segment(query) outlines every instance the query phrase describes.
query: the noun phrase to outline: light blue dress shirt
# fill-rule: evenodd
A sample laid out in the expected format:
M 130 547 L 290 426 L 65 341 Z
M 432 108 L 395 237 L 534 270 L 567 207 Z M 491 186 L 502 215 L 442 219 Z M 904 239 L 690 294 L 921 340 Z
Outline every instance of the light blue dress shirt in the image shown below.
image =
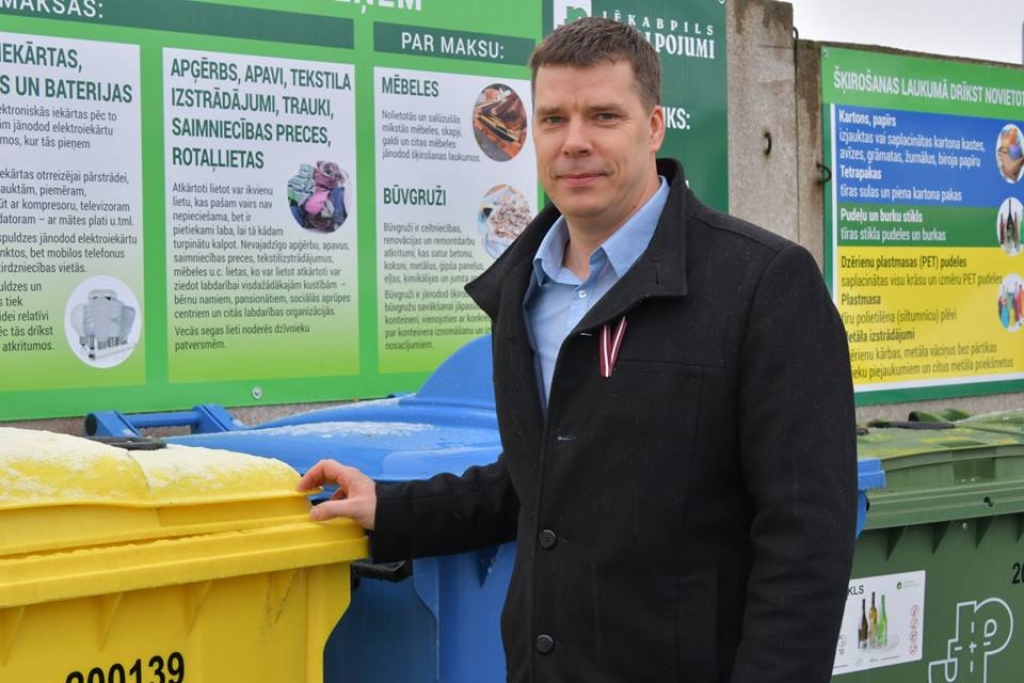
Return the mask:
M 590 256 L 588 278 L 584 281 L 563 265 L 565 247 L 569 238 L 566 221 L 560 216 L 545 236 L 534 258 L 534 272 L 524 298 L 524 309 L 543 393 L 543 403 L 546 408 L 557 358 L 563 342 L 588 311 L 633 265 L 648 246 L 668 198 L 668 184 L 662 176 L 660 187 L 652 197 L 599 247 Z M 595 372 L 598 372 L 598 359 L 594 357 Z

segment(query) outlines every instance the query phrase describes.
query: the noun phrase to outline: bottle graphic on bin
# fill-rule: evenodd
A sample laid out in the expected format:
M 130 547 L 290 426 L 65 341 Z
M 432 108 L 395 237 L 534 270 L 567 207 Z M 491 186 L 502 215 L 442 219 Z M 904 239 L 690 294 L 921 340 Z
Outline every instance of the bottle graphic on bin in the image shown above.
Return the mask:
M 872 592 L 871 603 L 868 620 L 868 647 L 873 648 L 877 646 L 878 613 L 875 602 L 875 592 Z
M 884 593 L 881 597 L 881 611 L 879 619 L 878 626 L 876 633 L 876 647 L 883 648 L 887 646 L 887 624 L 886 601 Z
M 868 646 L 868 623 L 865 610 L 866 601 L 862 598 L 862 615 L 858 632 L 858 649 L 866 649 Z

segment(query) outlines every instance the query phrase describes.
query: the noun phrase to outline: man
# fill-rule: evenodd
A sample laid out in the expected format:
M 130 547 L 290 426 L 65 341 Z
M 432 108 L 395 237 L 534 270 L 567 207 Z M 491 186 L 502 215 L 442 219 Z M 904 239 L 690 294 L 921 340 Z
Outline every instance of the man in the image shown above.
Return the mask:
M 351 516 L 373 532 L 372 551 L 377 561 L 456 552 L 517 539 L 516 563 L 501 623 L 510 682 L 820 683 L 829 680 L 848 579 L 854 539 L 856 483 L 855 424 L 846 337 L 815 263 L 804 249 L 766 231 L 703 206 L 689 191 L 678 162 L 654 159 L 665 133 L 657 55 L 637 30 L 597 18 L 580 20 L 554 31 L 533 53 L 534 135 L 540 179 L 553 202 L 467 291 L 493 319 L 494 383 L 503 453 L 494 464 L 421 482 L 378 486 L 358 472 L 327 460 L 313 467 L 299 485 L 305 490 L 329 480 L 340 483 L 338 499 L 315 507 L 313 517 Z

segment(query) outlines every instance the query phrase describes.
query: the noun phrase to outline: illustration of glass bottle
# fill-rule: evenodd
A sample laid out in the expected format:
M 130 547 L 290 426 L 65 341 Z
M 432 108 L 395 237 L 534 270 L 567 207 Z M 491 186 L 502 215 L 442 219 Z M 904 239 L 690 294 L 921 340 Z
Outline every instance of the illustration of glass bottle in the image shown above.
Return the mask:
M 872 592 L 871 603 L 868 620 L 868 648 L 874 648 L 877 644 L 878 613 L 875 602 L 875 592 Z
M 884 593 L 881 597 L 881 611 L 876 636 L 877 646 L 883 648 L 887 646 L 887 624 L 886 601 Z
M 865 610 L 866 608 L 866 601 L 862 598 L 862 615 L 858 632 L 858 649 L 866 649 L 868 645 L 868 623 Z

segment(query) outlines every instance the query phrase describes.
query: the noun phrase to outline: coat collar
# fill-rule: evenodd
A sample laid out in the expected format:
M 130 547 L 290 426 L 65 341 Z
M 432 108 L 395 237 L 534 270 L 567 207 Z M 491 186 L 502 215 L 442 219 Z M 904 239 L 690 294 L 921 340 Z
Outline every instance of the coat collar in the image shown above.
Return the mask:
M 669 182 L 669 197 L 649 246 L 634 265 L 584 317 L 578 329 L 595 327 L 622 314 L 637 302 L 645 298 L 667 296 L 685 296 L 687 292 L 686 269 L 686 217 L 692 214 L 697 202 L 687 187 L 682 167 L 676 160 L 660 159 L 657 163 L 658 172 Z M 501 257 L 479 277 L 467 284 L 466 291 L 492 319 L 496 318 L 500 307 L 508 305 L 521 314 L 523 296 L 532 270 L 532 261 L 543 238 L 560 214 L 555 206 L 546 206 Z

